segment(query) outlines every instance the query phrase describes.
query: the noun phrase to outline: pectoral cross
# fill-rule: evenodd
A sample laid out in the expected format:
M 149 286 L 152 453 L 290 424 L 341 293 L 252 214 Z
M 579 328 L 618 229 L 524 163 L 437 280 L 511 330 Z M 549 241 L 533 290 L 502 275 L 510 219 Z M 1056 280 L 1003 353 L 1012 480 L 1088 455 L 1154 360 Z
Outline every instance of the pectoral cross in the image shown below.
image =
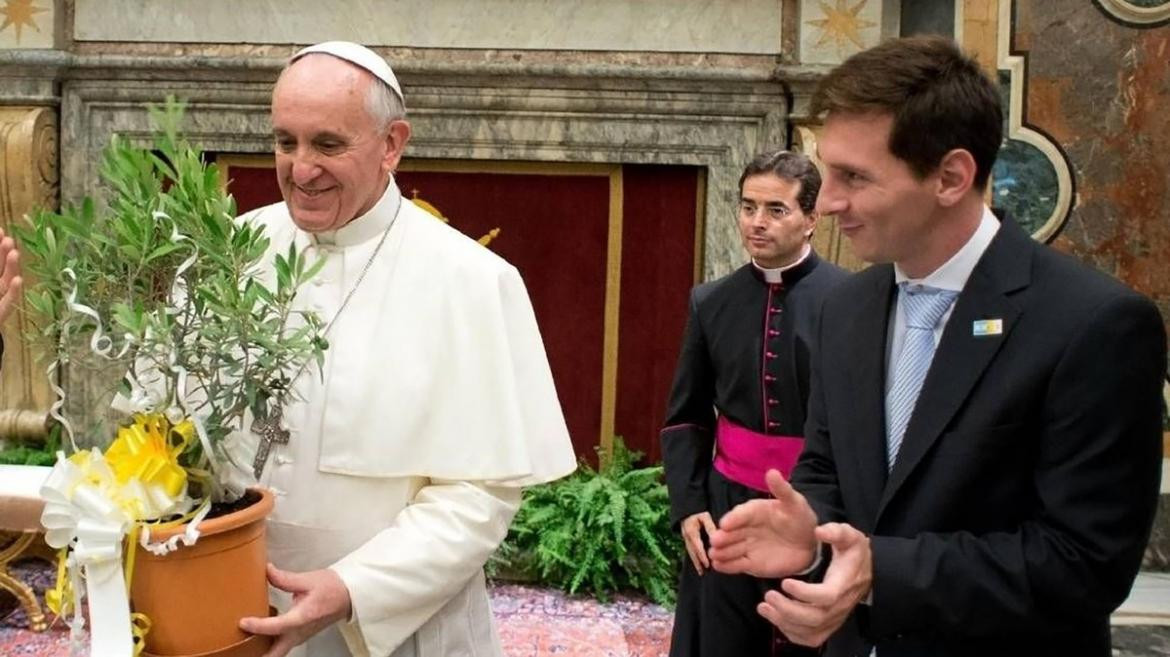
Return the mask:
M 260 439 L 253 464 L 254 477 L 259 480 L 274 444 L 285 445 L 289 443 L 289 431 L 281 426 L 283 413 L 279 405 L 276 411 L 264 419 L 254 421 L 251 428 L 252 432 L 258 435 Z

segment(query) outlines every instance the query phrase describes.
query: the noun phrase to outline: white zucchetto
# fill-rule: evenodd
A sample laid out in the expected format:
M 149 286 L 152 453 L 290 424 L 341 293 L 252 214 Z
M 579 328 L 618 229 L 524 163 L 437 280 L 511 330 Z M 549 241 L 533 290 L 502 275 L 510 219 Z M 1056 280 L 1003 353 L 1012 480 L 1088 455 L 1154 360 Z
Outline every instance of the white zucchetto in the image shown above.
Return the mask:
M 344 41 L 329 41 L 306 47 L 294 54 L 289 60 L 290 64 L 307 55 L 317 53 L 328 54 L 351 63 L 369 72 L 389 86 L 405 107 L 405 101 L 398 81 L 389 64 L 379 55 L 366 47 L 356 43 Z

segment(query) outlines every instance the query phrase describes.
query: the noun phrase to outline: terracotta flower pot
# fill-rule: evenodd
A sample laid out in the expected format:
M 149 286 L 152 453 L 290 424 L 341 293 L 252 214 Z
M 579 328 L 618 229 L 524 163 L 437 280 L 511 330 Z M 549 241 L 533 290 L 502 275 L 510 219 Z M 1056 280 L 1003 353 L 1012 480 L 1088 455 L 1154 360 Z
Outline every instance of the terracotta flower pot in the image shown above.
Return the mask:
M 239 629 L 238 622 L 243 616 L 269 616 L 268 590 L 265 569 L 267 561 L 265 522 L 274 505 L 274 498 L 268 490 L 254 489 L 262 497 L 247 508 L 200 523 L 200 539 L 192 546 L 181 545 L 175 552 L 159 557 L 139 548 L 130 589 L 133 611 L 146 614 L 152 625 L 146 637 L 145 655 L 158 657 L 249 657 L 262 655 L 271 643 L 270 637 L 248 634 Z M 186 525 L 150 534 L 151 542 L 161 541 L 185 530 Z

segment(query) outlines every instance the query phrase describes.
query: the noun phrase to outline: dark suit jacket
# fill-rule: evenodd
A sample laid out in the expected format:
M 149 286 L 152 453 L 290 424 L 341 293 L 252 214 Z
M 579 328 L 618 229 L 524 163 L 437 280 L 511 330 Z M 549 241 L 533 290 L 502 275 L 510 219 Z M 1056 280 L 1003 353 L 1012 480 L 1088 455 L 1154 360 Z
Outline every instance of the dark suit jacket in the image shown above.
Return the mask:
M 1118 282 L 1036 242 L 1006 220 L 954 304 L 892 472 L 887 478 L 885 461 L 884 402 L 887 327 L 895 292 L 892 265 L 874 266 L 842 283 L 826 300 L 818 333 L 805 450 L 792 479 L 824 521 L 845 521 L 871 536 L 873 572 L 872 606 L 859 606 L 846 626 L 827 644 L 829 656 L 866 655 L 875 641 L 879 657 L 918 655 L 1110 655 L 1109 615 L 1127 596 L 1148 538 L 1158 494 L 1161 458 L 1161 389 L 1166 361 L 1166 337 L 1156 306 Z M 973 321 L 1003 319 L 1001 335 L 974 336 Z

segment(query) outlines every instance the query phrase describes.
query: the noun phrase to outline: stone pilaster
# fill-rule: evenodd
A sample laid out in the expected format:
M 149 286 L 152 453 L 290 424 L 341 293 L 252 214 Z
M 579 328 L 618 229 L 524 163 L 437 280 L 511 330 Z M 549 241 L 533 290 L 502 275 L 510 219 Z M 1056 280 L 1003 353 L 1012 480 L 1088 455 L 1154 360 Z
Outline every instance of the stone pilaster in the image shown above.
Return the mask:
M 0 108 L 0 226 L 9 234 L 13 225 L 23 221 L 25 216 L 36 208 L 55 208 L 58 201 L 58 166 L 57 115 L 54 109 L 45 107 L 9 106 Z M 16 312 L 1 327 L 5 341 L 3 367 L 0 371 L 0 409 L 44 411 L 50 406 L 50 392 L 43 370 L 34 359 L 25 336 L 34 331 L 23 312 Z

